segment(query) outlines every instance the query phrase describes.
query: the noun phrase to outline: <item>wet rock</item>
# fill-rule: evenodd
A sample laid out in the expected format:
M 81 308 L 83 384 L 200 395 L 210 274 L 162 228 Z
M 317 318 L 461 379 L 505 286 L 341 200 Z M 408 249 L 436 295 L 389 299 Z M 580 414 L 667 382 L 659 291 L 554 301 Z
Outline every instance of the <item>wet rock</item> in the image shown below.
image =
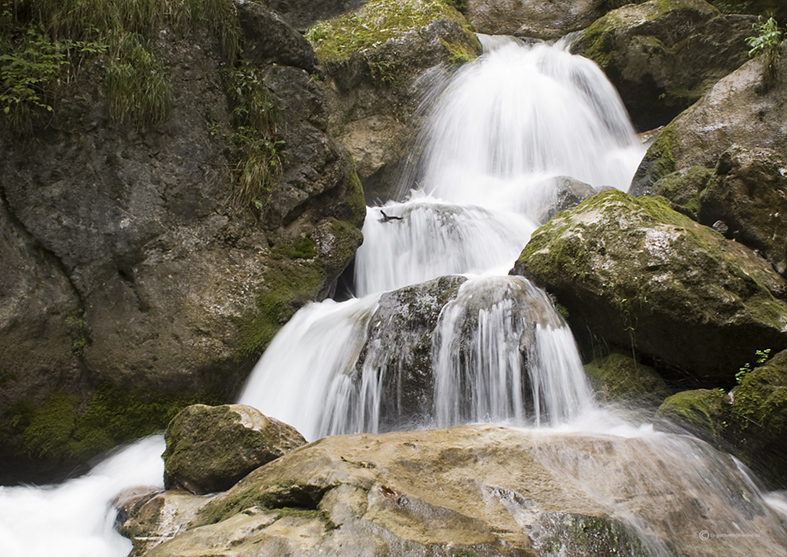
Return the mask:
M 670 425 L 660 424 L 661 429 L 674 430 L 674 425 L 690 433 L 713 443 L 721 443 L 724 433 L 724 424 L 728 411 L 729 399 L 724 391 L 720 389 L 698 389 L 696 390 L 682 391 L 667 398 L 659 407 L 656 416 L 657 420 L 666 420 Z
M 165 466 L 164 479 L 167 489 L 182 488 L 196 494 L 203 494 L 226 490 L 251 471 L 306 443 L 305 439 L 291 426 L 265 416 L 253 407 L 234 404 L 214 407 L 203 405 L 192 405 L 180 412 L 167 427 L 165 438 L 167 446 L 163 456 Z
M 623 4 L 614 0 L 560 0 L 549 2 L 537 0 L 466 0 L 466 17 L 475 30 L 480 33 L 496 35 L 509 35 L 542 39 L 557 39 L 570 32 L 580 30 L 588 26 L 611 9 Z
M 687 372 L 706 384 L 732 384 L 736 370 L 748 360 L 752 351 L 765 344 L 779 350 L 787 346 L 787 283 L 762 259 L 746 248 L 670 209 L 654 198 L 633 198 L 616 190 L 609 190 L 593 197 L 571 210 L 561 213 L 535 232 L 519 259 L 513 272 L 529 277 L 556 297 L 557 301 L 568 309 L 571 328 L 581 339 L 587 330 L 610 343 L 647 355 L 661 367 Z
M 550 205 L 543 216 L 539 220 L 539 222 L 545 222 L 561 211 L 571 208 L 575 206 L 584 200 L 598 193 L 593 187 L 588 184 L 567 176 L 559 176 L 551 180 L 554 184 L 552 187 L 555 194 L 555 198 L 554 203 Z
M 719 80 L 746 62 L 748 49 L 744 39 L 752 34 L 753 16 L 725 15 L 703 0 L 651 0 L 637 5 L 631 4 L 612 11 L 592 24 L 571 49 L 597 62 L 618 90 L 637 128 L 647 130 L 666 123 L 698 99 Z
M 238 556 L 266 554 L 312 555 L 332 551 L 347 555 L 402 554 L 547 555 L 602 555 L 614 548 L 615 555 L 639 556 L 656 553 L 702 555 L 708 551 L 736 556 L 778 553 L 784 545 L 782 527 L 731 459 L 694 440 L 664 436 L 648 439 L 521 430 L 491 425 L 471 425 L 439 430 L 325 437 L 257 469 L 227 492 L 209 501 L 174 539 L 165 541 L 145 554 L 151 557 L 219 554 L 229 551 Z M 758 532 L 754 538 L 700 540 L 697 535 L 698 527 L 720 532 L 733 520 L 742 531 Z M 686 463 L 685 451 L 697 456 Z M 635 523 L 647 525 L 647 531 L 636 528 Z
M 698 218 L 697 214 L 699 209 L 699 194 L 707 185 L 713 176 L 715 171 L 701 166 L 691 166 L 666 175 L 654 184 L 651 191 L 651 195 L 664 197 L 668 201 L 671 208 L 688 216 L 694 220 Z
M 358 10 L 314 25 L 307 33 L 326 75 L 330 118 L 328 130 L 351 151 L 369 203 L 398 197 L 400 167 L 407 155 L 406 148 L 413 140 L 423 114 L 417 110 L 431 82 L 476 56 L 480 50 L 480 45 L 474 34 L 470 32 L 462 15 L 442 1 L 434 0 L 430 2 L 373 0 Z

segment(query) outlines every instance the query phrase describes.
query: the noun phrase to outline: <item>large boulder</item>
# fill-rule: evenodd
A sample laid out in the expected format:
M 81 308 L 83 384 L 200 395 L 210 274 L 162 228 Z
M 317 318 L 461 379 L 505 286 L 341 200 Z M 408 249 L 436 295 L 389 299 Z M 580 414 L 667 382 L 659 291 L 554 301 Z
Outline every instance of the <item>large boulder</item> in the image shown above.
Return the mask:
M 787 156 L 787 104 L 784 100 L 787 96 L 787 80 L 778 78 L 772 86 L 765 88 L 763 78 L 764 68 L 761 59 L 755 58 L 719 81 L 695 104 L 683 112 L 663 129 L 648 150 L 632 182 L 630 193 L 637 196 L 651 193 L 657 181 L 674 172 L 696 166 L 715 168 L 720 156 L 734 145 L 749 149 L 769 148 L 783 157 Z M 787 57 L 782 46 L 782 54 L 777 72 L 783 76 L 787 70 Z
M 310 78 L 314 58 L 308 42 L 259 5 L 244 3 L 214 17 L 245 36 L 244 59 L 227 71 L 229 55 L 209 26 L 194 22 L 190 29 L 163 26 L 140 44 L 164 67 L 169 99 L 166 119 L 129 125 L 111 118 L 108 102 L 107 68 L 114 60 L 100 56 L 84 60 L 44 128 L 35 128 L 22 140 L 2 125 L 0 252 L 8 263 L 0 268 L 1 311 L 0 364 L 3 449 L 14 463 L 4 461 L 0 469 L 31 472 L 25 454 L 52 462 L 83 461 L 125 440 L 161 430 L 180 409 L 193 402 L 219 403 L 232 400 L 267 343 L 301 305 L 328 295 L 361 241 L 360 227 L 366 213 L 363 194 L 349 154 L 328 133 L 322 84 Z M 235 203 L 243 131 L 238 126 L 239 111 L 248 110 L 231 88 L 257 88 L 265 99 L 277 119 L 275 145 L 283 151 L 279 176 L 247 204 Z M 269 41 L 283 40 L 279 54 Z M 265 25 L 275 25 L 274 33 L 265 34 Z
M 292 452 L 254 471 L 230 490 L 206 502 L 196 514 L 183 512 L 182 530 L 172 523 L 174 499 L 167 508 L 156 498 L 138 510 L 150 519 L 129 522 L 135 525 L 135 545 L 161 543 L 144 554 L 148 557 L 218 555 L 230 552 L 239 557 L 266 554 L 314 555 L 332 552 L 344 555 L 471 555 L 484 556 L 613 555 L 636 556 L 667 554 L 748 556 L 781 553 L 786 543 L 782 525 L 732 459 L 692 439 L 663 436 L 637 438 L 521 430 L 491 425 L 469 425 L 440 430 L 327 437 Z M 733 522 L 743 532 L 757 532 L 755 537 L 702 536 L 700 531 L 726 533 Z M 175 538 L 154 538 L 167 520 Z M 168 510 L 156 520 L 156 507 Z
M 306 35 L 313 44 L 319 61 L 324 69 L 328 92 L 329 130 L 352 152 L 368 201 L 394 198 L 398 190 L 399 166 L 407 154 L 405 149 L 419 126 L 424 112 L 417 111 L 432 80 L 429 76 L 441 75 L 476 57 L 480 50 L 480 44 L 468 27 L 464 17 L 445 0 L 371 0 L 360 9 L 311 26 Z
M 546 39 L 557 39 L 570 32 L 579 30 L 588 26 L 611 9 L 620 6 L 622 2 L 614 0 L 561 0 L 546 2 L 539 0 L 466 0 L 466 17 L 475 30 L 480 33 L 495 35 L 508 35 Z
M 639 351 L 658 366 L 692 374 L 702 384 L 732 385 L 736 371 L 751 358 L 753 352 L 764 345 L 780 350 L 787 347 L 787 283 L 762 259 L 746 248 L 672 210 L 656 198 L 635 198 L 613 189 L 594 196 L 577 207 L 559 214 L 535 232 L 518 260 L 513 272 L 527 276 L 555 296 L 569 310 L 569 322 L 575 334 L 586 337 L 588 332 L 618 346 Z
M 637 129 L 648 130 L 664 124 L 697 100 L 720 79 L 736 69 L 747 60 L 747 47 L 744 39 L 752 34 L 753 16 L 726 15 L 703 0 L 651 0 L 641 4 L 630 4 L 610 12 L 591 25 L 571 49 L 597 62 L 618 90 Z
M 202 494 L 226 490 L 251 471 L 306 443 L 305 439 L 292 427 L 272 418 L 268 418 L 256 409 L 250 406 L 234 404 L 215 407 L 204 405 L 193 405 L 184 409 L 170 422 L 165 433 L 166 449 L 163 455 L 164 463 L 164 482 L 167 489 L 182 488 L 196 494 Z

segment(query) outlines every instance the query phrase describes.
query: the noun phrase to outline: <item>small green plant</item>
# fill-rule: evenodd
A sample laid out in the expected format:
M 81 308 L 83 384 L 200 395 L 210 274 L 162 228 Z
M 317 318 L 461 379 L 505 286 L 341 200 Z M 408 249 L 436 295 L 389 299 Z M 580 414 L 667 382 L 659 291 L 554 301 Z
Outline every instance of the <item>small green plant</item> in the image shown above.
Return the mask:
M 746 42 L 750 49 L 748 53 L 750 57 L 761 57 L 764 65 L 764 78 L 769 82 L 773 80 L 776 76 L 777 67 L 780 57 L 780 47 L 782 36 L 782 32 L 775 19 L 771 17 L 765 20 L 759 15 L 758 22 L 752 25 L 757 35 L 747 37 Z
M 736 381 L 739 385 L 751 371 L 755 367 L 762 365 L 769 359 L 770 355 L 771 349 L 767 349 L 763 350 L 756 350 L 755 353 L 756 358 L 754 366 L 749 362 L 742 366 L 736 374 Z
M 258 69 L 253 65 L 245 61 L 227 70 L 227 93 L 232 109 L 231 116 L 236 132 L 229 137 L 239 150 L 233 174 L 234 189 L 232 198 L 235 204 L 240 207 L 251 206 L 261 209 L 277 182 L 282 172 L 285 160 L 284 151 L 285 144 L 278 134 L 279 111 L 275 98 L 263 81 Z
M 170 100 L 170 91 L 166 76 L 164 64 L 149 50 L 147 42 L 142 36 L 136 33 L 129 33 L 119 39 L 112 60 L 107 69 L 106 85 L 110 117 L 118 123 L 131 125 L 139 129 L 163 121 L 169 112 Z

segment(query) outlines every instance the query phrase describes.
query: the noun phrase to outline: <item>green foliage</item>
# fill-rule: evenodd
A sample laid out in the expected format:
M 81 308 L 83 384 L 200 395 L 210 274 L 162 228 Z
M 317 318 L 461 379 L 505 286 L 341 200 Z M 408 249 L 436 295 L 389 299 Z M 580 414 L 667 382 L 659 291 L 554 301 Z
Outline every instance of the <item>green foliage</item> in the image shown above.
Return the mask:
M 755 367 L 759 366 L 765 363 L 770 357 L 771 349 L 767 349 L 763 350 L 756 350 L 755 353 L 756 358 L 754 366 Z M 752 372 L 752 364 L 748 362 L 743 366 L 742 366 L 736 374 L 736 381 L 739 385 L 744 380 L 748 373 Z
M 764 78 L 768 81 L 772 81 L 776 75 L 777 66 L 780 56 L 780 47 L 782 36 L 782 32 L 775 19 L 771 17 L 765 20 L 759 15 L 757 23 L 753 24 L 753 28 L 757 35 L 747 37 L 746 42 L 750 48 L 749 53 L 750 57 L 761 57 L 764 65 Z
M 254 206 L 261 209 L 267 197 L 276 185 L 281 174 L 285 160 L 284 143 L 278 136 L 278 122 L 280 117 L 275 97 L 265 85 L 258 69 L 250 63 L 245 62 L 227 70 L 228 85 L 227 92 L 232 110 L 232 121 L 237 131 L 231 137 L 239 152 L 233 175 L 234 184 L 233 201 L 238 207 Z
M 67 83 L 75 77 L 84 58 L 108 55 L 107 89 L 110 102 L 110 113 L 115 120 L 139 128 L 166 118 L 169 92 L 162 63 L 152 54 L 144 37 L 153 35 L 158 29 L 168 25 L 181 35 L 199 26 L 209 29 L 220 43 L 223 55 L 228 63 L 233 64 L 239 51 L 242 32 L 231 0 L 0 0 L 0 110 L 10 127 L 20 133 L 29 133 L 36 123 L 54 112 L 56 87 L 60 83 Z M 126 94 L 132 95 L 128 100 L 121 97 Z
M 139 129 L 163 121 L 168 114 L 170 103 L 170 90 L 166 77 L 164 65 L 148 48 L 147 41 L 138 33 L 129 33 L 119 40 L 112 60 L 107 69 L 106 85 L 110 117 L 119 124 L 128 124 Z
M 25 132 L 31 128 L 34 118 L 42 113 L 51 113 L 53 109 L 54 90 L 61 66 L 68 63 L 62 50 L 36 25 L 29 26 L 26 30 L 15 28 L 12 13 L 8 4 L 4 4 L 0 16 L 3 23 L 1 28 L 9 33 L 3 36 L 0 45 L 0 108 L 13 129 L 19 132 Z
M 373 47 L 408 30 L 426 25 L 430 22 L 441 17 L 456 19 L 461 17 L 452 6 L 442 0 L 371 0 L 358 10 L 343 14 L 333 19 L 320 21 L 306 31 L 306 37 L 312 44 L 318 57 L 321 61 L 342 59 L 350 56 L 354 51 Z

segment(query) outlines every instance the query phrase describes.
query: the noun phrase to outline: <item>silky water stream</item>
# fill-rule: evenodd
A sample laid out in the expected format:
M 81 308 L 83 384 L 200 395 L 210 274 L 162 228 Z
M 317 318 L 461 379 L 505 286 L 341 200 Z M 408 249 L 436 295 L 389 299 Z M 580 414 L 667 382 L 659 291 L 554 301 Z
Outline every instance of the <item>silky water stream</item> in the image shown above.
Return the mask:
M 616 94 L 596 65 L 557 46 L 526 46 L 515 41 L 482 37 L 486 54 L 459 71 L 441 91 L 417 150 L 425 155 L 402 179 L 407 199 L 367 209 L 363 245 L 356 254 L 355 298 L 342 302 L 330 300 L 306 306 L 280 331 L 256 366 L 239 400 L 296 427 L 309 440 L 332 434 L 446 426 L 474 422 L 492 422 L 544 431 L 538 457 L 557 475 L 637 529 L 647 541 L 643 554 L 669 555 L 675 552 L 661 541 L 670 536 L 689 536 L 700 541 L 704 531 L 734 536 L 741 554 L 787 555 L 778 499 L 765 500 L 749 476 L 734 460 L 689 437 L 655 433 L 648 424 L 633 423 L 596 404 L 570 332 L 545 293 L 522 278 L 506 276 L 529 237 L 555 203 L 562 176 L 595 186 L 626 189 L 644 151 Z M 142 484 L 161 484 L 163 440 L 159 436 L 127 447 L 85 476 L 55 487 L 0 487 L 0 556 L 124 556 L 131 544 L 112 531 L 111 501 L 122 489 Z M 428 304 L 445 284 L 434 280 L 449 275 L 464 275 L 427 332 L 416 328 L 381 336 L 381 308 L 396 302 L 395 290 L 413 285 L 416 305 Z M 424 383 L 419 411 L 413 414 L 402 400 L 402 360 L 417 349 L 429 359 L 433 377 Z M 620 465 L 609 468 L 587 454 L 588 445 L 599 451 L 619 451 Z M 692 499 L 697 516 L 686 516 L 685 495 Z M 512 499 L 510 512 L 515 516 L 528 511 Z M 645 504 L 638 498 L 643 491 L 658 495 Z M 572 444 L 577 434 L 589 436 L 580 448 Z M 617 448 L 615 438 L 635 441 Z M 692 555 L 692 544 L 678 544 Z

